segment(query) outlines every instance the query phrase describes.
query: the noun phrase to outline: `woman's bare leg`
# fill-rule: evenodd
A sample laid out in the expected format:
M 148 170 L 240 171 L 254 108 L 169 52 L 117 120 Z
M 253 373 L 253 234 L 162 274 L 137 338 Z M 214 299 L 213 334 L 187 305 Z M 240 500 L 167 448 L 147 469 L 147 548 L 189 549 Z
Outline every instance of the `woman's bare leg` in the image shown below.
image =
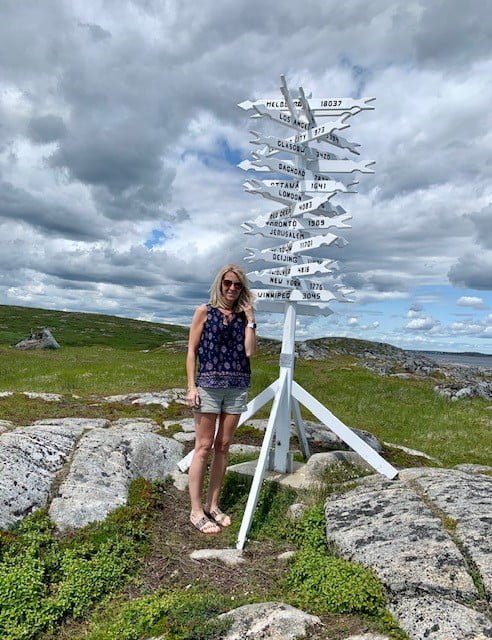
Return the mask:
M 227 465 L 229 449 L 234 433 L 240 418 L 240 414 L 233 414 L 221 413 L 219 417 L 219 427 L 215 438 L 212 465 L 211 464 L 209 488 L 205 511 L 210 512 L 218 509 L 218 502 L 224 476 Z M 230 518 L 226 516 L 221 521 L 222 526 L 226 526 L 230 525 Z
M 195 416 L 195 445 L 193 458 L 189 471 L 189 490 L 191 505 L 190 521 L 195 524 L 205 516 L 202 501 L 202 494 L 204 478 L 209 454 L 214 442 L 215 426 L 217 418 L 217 414 L 205 413 L 197 413 Z M 221 530 L 215 525 L 210 524 L 206 526 L 206 533 L 213 533 Z

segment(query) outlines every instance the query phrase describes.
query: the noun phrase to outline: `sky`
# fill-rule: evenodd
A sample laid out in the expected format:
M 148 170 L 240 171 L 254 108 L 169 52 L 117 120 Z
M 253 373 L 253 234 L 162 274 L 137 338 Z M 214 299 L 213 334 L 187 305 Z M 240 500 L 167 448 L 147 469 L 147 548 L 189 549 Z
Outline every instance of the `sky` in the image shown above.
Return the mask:
M 375 98 L 374 107 L 350 119 L 351 126 L 341 134 L 360 145 L 360 162 L 375 162 L 373 175 L 360 174 L 357 193 L 337 195 L 332 201 L 350 213 L 352 229 L 340 232 L 349 244 L 326 249 L 324 255 L 339 262 L 336 282 L 353 288 L 352 303 L 329 303 L 334 314 L 324 317 L 298 316 L 296 337 L 300 340 L 325 336 L 344 336 L 384 342 L 409 349 L 492 352 L 492 82 L 492 26 L 489 3 L 482 0 L 303 1 L 217 0 L 83 0 L 3 0 L 0 29 L 0 304 L 105 313 L 147 320 L 188 325 L 195 306 L 207 300 L 210 283 L 221 265 L 234 261 L 250 270 L 268 267 L 244 263 L 245 247 L 272 248 L 278 241 L 242 233 L 241 223 L 283 206 L 244 191 L 244 180 L 261 177 L 236 167 L 253 152 L 251 129 L 288 137 L 292 130 L 253 119 L 236 105 L 243 101 L 280 96 L 280 74 L 293 90 L 301 86 L 315 98 Z M 259 335 L 281 337 L 283 318 L 280 313 L 258 313 Z M 324 150 L 340 151 L 324 142 Z

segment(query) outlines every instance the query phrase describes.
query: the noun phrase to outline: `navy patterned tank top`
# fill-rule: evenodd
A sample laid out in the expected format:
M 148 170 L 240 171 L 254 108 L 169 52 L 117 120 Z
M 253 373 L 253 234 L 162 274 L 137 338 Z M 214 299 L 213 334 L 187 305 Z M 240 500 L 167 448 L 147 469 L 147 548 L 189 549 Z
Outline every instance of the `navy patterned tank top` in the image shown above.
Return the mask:
M 246 321 L 246 317 L 244 313 L 235 314 L 228 324 L 224 324 L 224 317 L 218 308 L 207 304 L 207 319 L 203 328 L 198 348 L 199 369 L 195 385 L 207 388 L 246 388 L 250 386 L 250 377 L 251 373 L 249 359 L 246 355 L 244 345 Z

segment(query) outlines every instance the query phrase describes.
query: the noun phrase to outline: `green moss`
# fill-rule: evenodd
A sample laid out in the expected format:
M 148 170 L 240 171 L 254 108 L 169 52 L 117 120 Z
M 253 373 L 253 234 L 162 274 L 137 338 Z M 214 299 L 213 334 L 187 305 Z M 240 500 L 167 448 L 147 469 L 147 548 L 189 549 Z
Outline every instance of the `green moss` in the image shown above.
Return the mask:
M 217 620 L 216 616 L 226 607 L 224 596 L 209 586 L 206 591 L 200 592 L 197 588 L 169 590 L 161 590 L 151 595 L 139 598 L 133 601 L 120 603 L 114 602 L 97 613 L 87 633 L 84 637 L 88 640 L 138 640 L 143 637 L 163 635 L 170 640 L 212 640 L 218 638 L 230 624 L 227 620 Z
M 311 548 L 305 548 L 297 553 L 291 566 L 288 583 L 293 592 L 294 600 L 299 607 L 308 609 L 318 614 L 329 613 L 352 613 L 376 615 L 384 608 L 386 601 L 384 590 L 378 580 L 370 570 L 337 557 L 322 554 Z
M 248 424 L 245 424 L 238 427 L 235 433 L 235 438 L 249 438 L 258 442 L 258 445 L 262 443 L 264 436 L 264 432 Z
M 317 504 L 308 509 L 300 521 L 291 527 L 287 535 L 299 548 L 291 564 L 287 582 L 292 594 L 292 602 L 298 606 L 318 614 L 329 613 L 343 613 L 377 615 L 383 610 L 386 602 L 385 592 L 380 582 L 371 571 L 366 568 L 330 554 L 326 543 L 324 511 L 321 505 Z
M 156 494 L 148 482 L 140 480 L 132 484 L 128 506 L 113 511 L 104 522 L 86 527 L 72 535 L 57 539 L 52 524 L 44 511 L 37 512 L 26 518 L 11 532 L 8 540 L 4 537 L 0 552 L 0 635 L 3 640 L 28 640 L 36 638 L 40 632 L 52 628 L 67 616 L 81 617 L 104 596 L 116 592 L 137 567 L 139 555 L 144 551 L 148 537 L 152 510 L 156 502 Z

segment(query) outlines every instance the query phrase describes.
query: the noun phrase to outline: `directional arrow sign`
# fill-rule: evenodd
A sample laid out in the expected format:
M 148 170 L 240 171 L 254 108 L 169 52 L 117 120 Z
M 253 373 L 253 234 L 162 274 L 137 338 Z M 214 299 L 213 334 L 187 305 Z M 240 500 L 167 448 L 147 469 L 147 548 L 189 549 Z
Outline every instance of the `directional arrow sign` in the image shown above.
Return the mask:
M 274 285 L 287 288 L 297 287 L 301 287 L 301 280 L 297 278 L 287 277 L 283 276 L 271 275 L 257 271 L 249 272 L 247 275 L 250 280 L 255 283 L 259 283 L 269 285 Z
M 323 236 L 316 236 L 308 239 L 295 241 L 291 242 L 290 251 L 293 254 L 300 253 L 304 253 L 323 246 L 328 246 L 335 243 L 339 247 L 347 246 L 348 242 L 343 238 L 330 233 Z
M 306 214 L 303 218 L 299 217 L 295 218 L 291 217 L 264 221 L 262 224 L 256 224 L 254 220 L 246 222 L 241 225 L 247 234 L 261 234 L 265 236 L 274 236 L 278 234 L 270 233 L 272 228 L 294 231 L 298 231 L 303 230 L 309 234 L 316 233 L 333 228 L 352 228 L 347 222 L 353 218 L 349 215 L 345 214 L 333 217 L 323 216 L 325 215 Z
M 308 162 L 308 169 L 315 173 L 350 173 L 354 172 L 369 173 L 374 173 L 374 169 L 368 168 L 376 162 L 360 163 L 348 159 L 340 160 L 330 160 L 316 159 L 318 160 Z
M 322 154 L 329 153 L 322 150 L 320 151 L 306 147 L 307 140 L 303 143 L 293 141 L 296 136 L 286 139 L 273 137 L 264 135 L 256 131 L 252 130 L 250 131 L 256 138 L 251 140 L 251 144 L 263 145 L 267 145 L 269 149 L 274 150 L 292 153 L 310 159 L 315 159 L 319 157 L 325 159 L 331 159 Z M 318 139 L 325 141 L 332 145 L 343 149 L 347 149 L 353 153 L 360 155 L 358 150 L 359 144 L 350 142 L 337 134 L 331 133 Z
M 261 274 L 274 275 L 290 277 L 301 277 L 318 274 L 331 274 L 334 270 L 338 269 L 338 262 L 331 260 L 314 260 L 303 265 L 293 265 L 285 267 L 266 269 L 255 273 Z
M 262 172 L 269 171 L 274 171 L 298 178 L 302 178 L 306 177 L 306 169 L 303 167 L 297 167 L 292 161 L 275 158 L 270 158 L 262 157 L 252 162 L 248 160 L 242 161 L 238 166 L 245 170 L 251 169 Z
M 293 118 L 291 114 L 278 110 L 270 110 L 261 105 L 255 105 L 254 109 L 256 113 L 251 116 L 253 118 L 266 116 L 274 121 L 298 130 L 306 130 L 310 128 L 310 123 L 297 118 Z
M 317 140 L 324 139 L 335 131 L 339 131 L 349 127 L 350 126 L 347 121 L 350 117 L 349 113 L 338 118 L 334 121 L 324 123 L 306 131 L 294 135 L 287 139 L 286 138 L 286 143 L 298 144 L 300 143 L 305 144 Z
M 307 101 L 311 110 L 315 113 L 320 112 L 330 115 L 336 115 L 350 111 L 355 107 L 361 110 L 375 109 L 369 102 L 375 101 L 375 97 L 366 97 L 355 100 L 350 98 L 317 98 L 319 99 L 308 98 Z M 285 100 L 273 99 L 266 98 L 253 101 L 246 100 L 238 105 L 241 109 L 250 110 L 257 106 L 263 106 L 269 109 L 278 109 L 284 111 L 288 111 L 288 106 Z M 302 103 L 300 99 L 293 99 L 294 105 L 298 108 L 302 108 Z
M 286 228 L 270 227 L 250 227 L 247 222 L 241 225 L 244 230 L 245 228 L 245 233 L 250 235 L 255 234 L 260 234 L 265 237 L 273 237 L 291 240 L 295 240 L 308 238 L 310 236 L 309 231 L 298 229 L 300 230 Z
M 298 315 L 319 316 L 327 316 L 332 314 L 334 312 L 328 307 L 321 307 L 316 304 L 304 304 L 296 303 L 296 312 Z M 270 300 L 256 300 L 255 305 L 257 311 L 267 311 L 275 313 L 284 313 L 285 309 L 285 303 L 281 302 L 277 302 Z
M 279 264 L 296 265 L 302 265 L 310 262 L 314 259 L 309 256 L 295 255 L 291 254 L 290 251 L 292 243 L 287 243 L 287 244 L 274 248 L 270 248 L 261 250 L 254 248 L 247 248 L 245 249 L 251 253 L 243 258 L 248 262 L 255 262 L 259 261 L 272 262 Z
M 327 291 L 301 291 L 296 289 L 292 290 L 272 289 L 274 290 L 262 289 L 252 289 L 252 291 L 258 300 L 289 301 L 310 301 L 329 302 L 335 300 L 342 302 L 348 302 L 340 294 Z
M 253 282 L 285 288 L 294 288 L 302 292 L 322 292 L 330 295 L 331 299 L 335 299 L 339 301 L 348 301 L 344 294 L 354 291 L 335 285 L 335 292 L 329 291 L 322 283 L 311 280 L 302 280 L 298 278 L 274 275 L 258 271 L 247 273 L 249 279 Z
M 243 185 L 248 193 L 258 193 L 267 198 L 282 202 L 299 202 L 305 199 L 307 196 L 294 189 L 275 187 L 274 186 L 270 187 L 266 185 L 261 181 L 253 180 L 249 180 L 243 184 Z
M 325 212 L 330 217 L 334 219 L 333 225 L 343 227 L 337 223 L 344 222 L 350 218 L 341 218 L 346 215 L 346 210 L 339 205 L 334 206 L 326 200 L 330 195 L 317 197 L 272 212 L 268 214 L 263 214 L 259 216 L 254 220 L 249 222 L 250 225 L 255 225 L 259 227 L 268 226 L 268 222 L 279 221 L 288 218 L 296 218 L 300 220 L 314 220 L 324 217 Z M 317 226 L 310 223 L 307 226 Z
M 258 132 L 251 130 L 250 133 L 257 137 L 249 142 L 251 142 L 251 144 L 266 145 L 271 149 L 280 151 L 293 153 L 302 157 L 306 157 L 315 159 L 317 157 L 314 151 L 302 144 L 291 142 L 287 140 L 270 136 L 266 136 Z
M 282 173 L 289 176 L 302 179 L 319 181 L 332 179 L 326 171 L 320 171 L 316 168 L 320 161 L 315 161 L 306 168 L 297 166 L 292 161 L 281 159 L 261 156 L 259 159 L 253 161 L 245 160 L 237 165 L 244 170 L 253 170 L 257 172 L 269 172 Z M 367 173 L 373 173 L 373 170 L 367 169 L 362 166 L 358 163 L 348 160 L 336 160 L 332 161 L 324 161 L 324 167 L 333 166 L 329 173 L 350 174 L 356 171 Z M 345 185 L 358 184 L 351 178 L 345 180 L 339 178 Z
M 335 193 L 340 192 L 349 193 L 348 188 L 340 181 L 336 181 L 327 179 L 323 179 L 319 181 L 311 180 L 270 180 L 254 181 L 264 185 L 267 189 L 278 188 L 278 193 L 274 194 L 280 198 L 285 190 L 304 192 L 321 192 L 334 195 Z

